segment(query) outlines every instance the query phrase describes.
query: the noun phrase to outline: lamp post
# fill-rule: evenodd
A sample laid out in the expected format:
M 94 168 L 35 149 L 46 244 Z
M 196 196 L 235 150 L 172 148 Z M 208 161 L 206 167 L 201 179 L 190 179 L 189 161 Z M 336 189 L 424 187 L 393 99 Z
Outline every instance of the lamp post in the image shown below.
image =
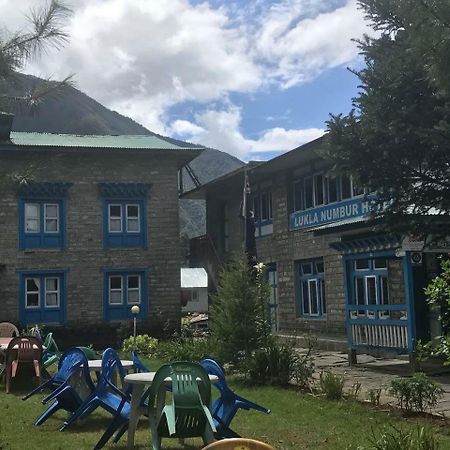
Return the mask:
M 136 335 L 136 323 L 137 315 L 139 314 L 140 310 L 139 306 L 135 305 L 131 307 L 131 312 L 133 315 L 133 320 L 134 330 L 133 334 L 134 338 L 134 343 L 135 345 Z

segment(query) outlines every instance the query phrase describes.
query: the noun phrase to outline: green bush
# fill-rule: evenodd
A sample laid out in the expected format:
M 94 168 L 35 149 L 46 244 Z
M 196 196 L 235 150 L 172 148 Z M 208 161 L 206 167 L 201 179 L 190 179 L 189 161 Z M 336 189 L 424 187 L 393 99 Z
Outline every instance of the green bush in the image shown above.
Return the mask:
M 210 338 L 184 337 L 183 338 L 173 339 L 169 341 L 160 341 L 157 346 L 155 356 L 165 362 L 174 361 L 190 361 L 197 362 L 206 357 L 214 357 L 213 345 Z
M 385 429 L 379 437 L 372 436 L 370 450 L 438 450 L 439 446 L 438 440 L 435 437 L 432 430 L 428 428 L 417 426 L 416 429 L 404 430 L 392 426 L 387 429 Z
M 122 343 L 122 351 L 128 353 L 135 351 L 139 354 L 147 356 L 150 356 L 154 354 L 156 350 L 158 344 L 158 340 L 148 335 L 144 334 L 145 335 L 137 335 L 136 338 L 132 337 L 126 338 Z
M 343 398 L 344 377 L 340 375 L 332 373 L 331 371 L 322 371 L 320 375 L 319 384 L 321 393 L 324 394 L 327 399 L 333 400 L 337 400 Z
M 413 377 L 407 378 L 400 377 L 391 381 L 391 393 L 397 398 L 397 405 L 403 410 L 407 412 L 423 412 L 435 406 L 436 406 L 438 399 L 442 397 L 444 390 L 437 384 L 431 380 L 423 373 L 416 373 Z

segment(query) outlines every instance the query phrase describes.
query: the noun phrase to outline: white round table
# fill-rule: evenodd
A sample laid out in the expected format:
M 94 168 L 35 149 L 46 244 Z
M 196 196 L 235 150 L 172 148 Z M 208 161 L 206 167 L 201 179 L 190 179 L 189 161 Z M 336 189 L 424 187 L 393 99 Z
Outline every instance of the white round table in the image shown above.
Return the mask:
M 101 371 L 102 366 L 102 362 L 101 358 L 96 360 L 89 360 L 88 362 L 90 371 L 94 371 L 98 372 Z M 128 370 L 134 367 L 134 365 L 133 361 L 129 360 L 120 360 L 122 365 L 124 369 Z

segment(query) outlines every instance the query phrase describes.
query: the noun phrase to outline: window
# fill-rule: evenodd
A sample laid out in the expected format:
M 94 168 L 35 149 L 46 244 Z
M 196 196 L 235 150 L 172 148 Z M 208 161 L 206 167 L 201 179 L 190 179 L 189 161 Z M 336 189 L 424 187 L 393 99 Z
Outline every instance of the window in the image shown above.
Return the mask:
M 389 304 L 389 289 L 387 263 L 387 258 L 364 258 L 351 261 L 352 266 L 353 282 L 354 304 L 359 305 L 372 305 Z
M 61 248 L 63 245 L 63 234 L 61 228 L 61 223 L 63 219 L 63 201 L 55 201 L 21 200 L 20 229 L 20 246 L 22 249 L 33 248 Z
M 111 201 L 106 201 L 106 208 L 107 214 L 105 230 L 105 247 L 145 247 L 146 238 L 143 208 L 144 210 L 144 202 Z
M 300 315 L 311 317 L 317 317 L 325 315 L 327 311 L 325 294 L 324 271 L 324 266 L 323 259 L 321 258 L 316 260 L 301 262 L 298 265 L 299 293 L 298 311 Z
M 141 247 L 145 248 L 147 245 L 147 223 L 146 202 L 150 185 L 142 183 L 99 183 L 99 189 L 103 204 L 103 222 L 104 248 L 131 247 Z
M 65 320 L 65 272 L 51 271 L 48 273 L 21 273 L 21 298 L 20 319 L 22 324 L 47 323 L 55 323 L 62 324 Z
M 259 193 L 253 197 L 252 207 L 254 212 L 255 222 L 259 223 L 259 222 L 263 223 L 268 222 L 272 220 L 272 196 L 270 191 L 264 191 Z
M 145 317 L 147 306 L 146 296 L 147 296 L 146 282 L 147 276 L 144 270 L 133 271 L 127 270 L 111 270 L 105 272 L 104 315 L 106 320 L 121 320 L 133 317 L 131 310 L 131 306 L 135 305 L 139 305 L 141 310 L 138 317 Z
M 56 182 L 31 182 L 20 186 L 18 194 L 19 196 L 19 245 L 21 249 L 44 248 L 63 248 L 65 243 L 65 198 L 72 183 Z

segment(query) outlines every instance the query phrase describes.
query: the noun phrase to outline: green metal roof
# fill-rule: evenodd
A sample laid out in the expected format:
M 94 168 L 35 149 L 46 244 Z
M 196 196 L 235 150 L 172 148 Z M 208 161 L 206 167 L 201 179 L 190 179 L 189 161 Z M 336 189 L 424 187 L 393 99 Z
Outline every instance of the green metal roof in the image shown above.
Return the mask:
M 202 147 L 196 148 L 192 146 L 183 147 L 153 135 L 80 135 L 62 134 L 40 133 L 16 132 L 11 132 L 10 139 L 12 144 L 23 147 L 61 147 L 92 148 L 141 150 L 202 150 Z

